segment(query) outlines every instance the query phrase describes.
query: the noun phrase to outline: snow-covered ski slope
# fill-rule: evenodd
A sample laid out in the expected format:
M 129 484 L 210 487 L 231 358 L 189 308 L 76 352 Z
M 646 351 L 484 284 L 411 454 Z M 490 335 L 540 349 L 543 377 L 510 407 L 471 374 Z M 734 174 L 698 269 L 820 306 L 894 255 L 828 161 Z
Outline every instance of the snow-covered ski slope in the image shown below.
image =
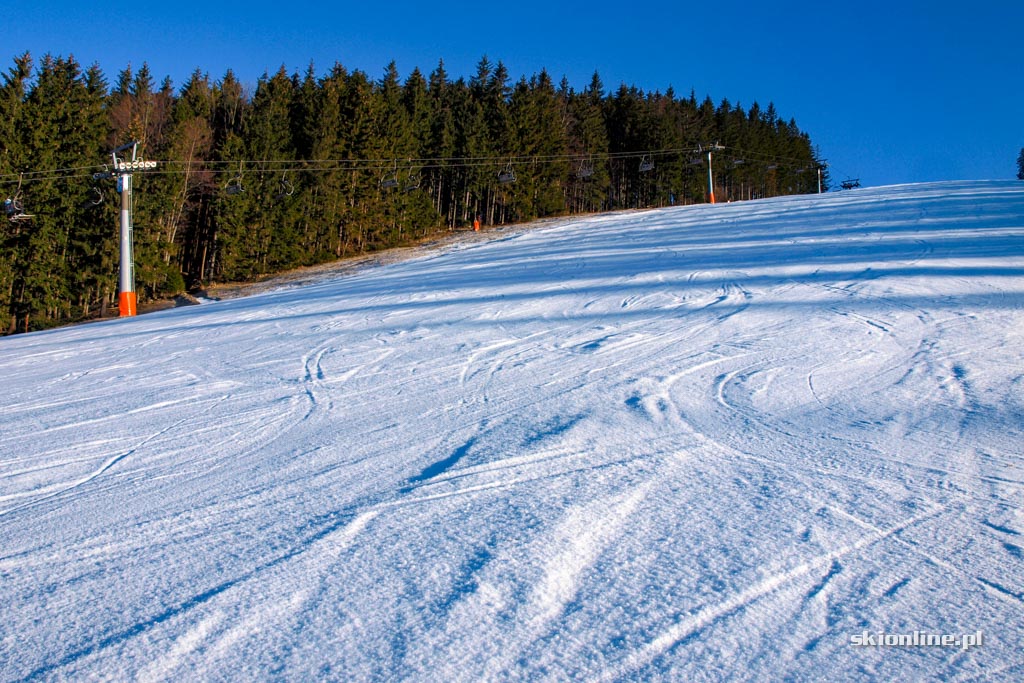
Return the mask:
M 1024 670 L 1024 183 L 992 181 L 926 184 L 571 219 L 306 286 L 206 305 L 0 340 L 0 680 L 500 680 L 1020 680 Z M 979 647 L 883 647 L 888 634 L 973 635 L 982 633 Z

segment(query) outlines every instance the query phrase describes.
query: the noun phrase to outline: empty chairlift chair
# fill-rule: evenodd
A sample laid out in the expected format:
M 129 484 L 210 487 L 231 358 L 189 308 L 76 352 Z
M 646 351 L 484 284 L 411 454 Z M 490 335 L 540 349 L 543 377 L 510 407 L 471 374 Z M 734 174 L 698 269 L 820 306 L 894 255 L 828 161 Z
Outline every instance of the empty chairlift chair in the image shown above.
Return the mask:
M 225 188 L 226 195 L 236 195 L 244 192 L 242 181 L 242 165 L 240 162 L 239 166 L 239 170 L 229 181 Z
M 101 205 L 104 200 L 104 196 L 101 190 L 97 187 L 93 186 L 90 190 L 89 196 L 80 204 L 81 208 L 86 209 L 91 209 Z
M 419 173 L 411 173 L 408 177 L 405 184 L 402 188 L 404 192 L 412 192 L 418 189 L 421 183 L 421 178 Z
M 517 178 L 511 160 L 504 169 L 498 173 L 497 179 L 500 184 L 507 184 L 515 182 Z
M 593 160 L 588 159 L 581 162 L 576 173 L 577 177 L 581 179 L 590 179 L 594 174 L 595 170 Z
M 281 200 L 294 194 L 294 185 L 287 179 L 286 174 L 283 174 L 279 184 L 278 192 L 275 196 L 275 200 Z
M 387 174 L 381 179 L 380 184 L 381 189 L 390 189 L 398 187 L 399 183 L 397 169 L 397 160 L 389 174 Z

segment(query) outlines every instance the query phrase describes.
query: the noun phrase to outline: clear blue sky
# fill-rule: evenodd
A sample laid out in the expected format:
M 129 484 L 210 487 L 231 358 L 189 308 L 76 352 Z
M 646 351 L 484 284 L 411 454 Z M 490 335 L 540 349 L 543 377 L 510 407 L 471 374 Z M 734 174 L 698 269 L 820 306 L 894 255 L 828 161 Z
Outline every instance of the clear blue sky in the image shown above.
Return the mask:
M 482 55 L 505 63 L 514 81 L 546 68 L 557 82 L 564 75 L 577 90 L 585 87 L 596 70 L 609 91 L 624 83 L 650 91 L 668 89 L 744 104 L 773 102 L 782 117 L 795 119 L 830 163 L 834 181 L 857 176 L 865 186 L 948 179 L 1015 178 L 1017 154 L 1024 145 L 1024 1 L 900 0 L 836 0 L 781 2 L 588 1 L 366 2 L 105 2 L 0 0 L 5 26 L 2 40 L 5 72 L 17 54 L 73 56 L 84 65 L 98 64 L 111 82 L 123 68 L 147 63 L 158 81 L 168 75 L 178 88 L 197 67 L 217 81 L 230 68 L 245 83 L 254 84 L 265 71 L 304 71 L 311 61 L 320 76 L 337 62 L 380 79 L 387 64 L 395 59 L 403 80 L 415 66 L 428 74 L 442 58 L 451 77 L 471 76 Z

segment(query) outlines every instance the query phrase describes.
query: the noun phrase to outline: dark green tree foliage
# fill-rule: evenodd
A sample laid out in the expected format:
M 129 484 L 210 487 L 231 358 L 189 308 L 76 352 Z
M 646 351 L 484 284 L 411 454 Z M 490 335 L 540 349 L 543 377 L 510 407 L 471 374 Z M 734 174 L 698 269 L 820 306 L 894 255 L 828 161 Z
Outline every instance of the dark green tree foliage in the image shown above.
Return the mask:
M 8 228 L 15 234 L 13 284 L 9 308 L 13 328 L 30 329 L 34 324 L 47 325 L 77 317 L 85 289 L 108 279 L 99 274 L 104 264 L 102 239 L 96 245 L 95 220 L 82 219 L 83 205 L 90 192 L 88 182 L 80 178 L 56 179 L 52 176 L 44 180 L 24 184 L 21 191 L 25 212 L 35 215 L 31 221 L 14 223 Z M 104 87 L 96 69 L 85 74 L 73 58 L 63 59 L 46 56 L 40 65 L 34 85 L 27 92 L 20 112 L 22 116 L 14 137 L 21 144 L 20 163 L 37 168 L 72 169 L 95 165 L 105 129 L 97 125 L 103 112 Z
M 27 89 L 27 82 L 31 74 L 31 58 L 26 54 L 15 59 L 14 65 L 3 77 L 3 82 L 0 86 L 0 174 L 11 175 L 24 167 L 23 155 L 27 152 L 23 139 L 27 127 L 24 119 L 25 96 Z M 22 230 L 22 225 L 12 224 L 0 234 L 0 301 L 6 306 L 5 319 L 0 330 L 14 331 L 25 306 L 23 279 L 18 276 L 18 271 L 24 267 L 25 245 L 29 232 Z M 8 189 L 7 198 L 17 197 L 21 190 L 21 182 L 17 187 Z
M 92 181 L 66 186 L 66 190 L 77 193 L 77 202 L 70 218 L 69 255 L 69 271 L 75 308 L 81 317 L 87 317 L 93 304 L 98 301 L 102 303 L 112 299 L 116 293 L 118 236 L 109 228 L 118 221 L 118 203 L 110 183 Z M 86 71 L 84 79 L 85 88 L 78 91 L 78 111 L 82 113 L 81 157 L 85 165 L 102 158 L 107 150 L 104 140 L 109 131 L 104 113 L 108 86 L 98 66 L 94 65 Z M 167 271 L 176 272 L 175 266 L 167 265 Z
M 513 215 L 530 217 L 557 214 L 565 209 L 565 188 L 571 167 L 566 157 L 568 148 L 566 118 L 567 114 L 567 93 L 558 94 L 548 74 L 543 71 L 528 82 L 522 78 L 513 91 L 510 106 L 513 132 L 519 154 L 530 159 L 517 174 L 517 181 L 508 186 L 513 192 Z
M 450 84 L 442 61 L 430 75 L 428 83 L 428 98 L 430 113 L 430 129 L 424 150 L 424 158 L 429 160 L 448 159 L 455 156 L 455 131 L 454 90 Z M 438 215 L 443 217 L 446 225 L 451 225 L 454 217 L 451 213 L 455 205 L 455 172 L 452 168 L 436 163 L 431 163 L 424 170 L 424 177 L 434 210 Z
M 212 160 L 214 144 L 214 91 L 208 76 L 196 70 L 187 81 L 173 105 L 165 158 L 179 164 L 180 173 L 165 175 L 170 185 L 167 189 L 171 202 L 170 211 L 163 219 L 166 230 L 166 241 L 178 247 L 176 263 L 181 279 L 169 278 L 169 284 L 185 284 L 181 273 L 196 273 L 200 281 L 204 276 L 210 248 L 213 242 L 212 225 L 209 219 L 218 190 L 217 179 L 206 163 Z
M 505 66 L 482 57 L 472 78 L 451 81 L 442 61 L 428 76 L 414 68 L 403 83 L 396 63 L 389 64 L 378 81 L 338 64 L 320 78 L 311 64 L 302 74 L 266 73 L 249 93 L 230 70 L 217 82 L 197 69 L 177 92 L 168 79 L 157 86 L 147 66 L 121 71 L 111 87 L 97 66 L 84 70 L 71 58 L 45 56 L 36 67 L 26 53 L 0 79 L 0 177 L 8 196 L 20 198 L 32 220 L 4 222 L 0 236 L 0 301 L 6 316 L 0 331 L 30 330 L 106 313 L 117 297 L 119 197 L 113 179 L 92 178 L 110 163 L 110 150 L 134 140 L 140 157 L 161 162 L 156 171 L 134 174 L 134 231 L 136 286 L 142 303 L 212 281 L 241 280 L 405 243 L 439 231 L 468 228 L 477 216 L 485 224 L 499 224 L 552 215 L 705 201 L 707 190 L 706 146 L 714 145 L 715 193 L 719 201 L 816 191 L 819 160 L 806 134 L 769 107 L 677 97 L 673 91 L 649 93 L 624 85 L 608 95 L 597 73 L 581 92 L 563 80 L 557 86 L 547 71 L 513 82 Z M 1024 149 L 1018 163 L 1024 175 Z
M 606 206 L 610 181 L 609 164 L 597 161 L 606 158 L 609 151 L 609 135 L 604 112 L 604 87 L 596 71 L 588 87 L 578 95 L 570 90 L 567 94 L 567 141 L 569 153 L 576 161 L 567 185 L 567 209 L 574 213 L 599 211 Z

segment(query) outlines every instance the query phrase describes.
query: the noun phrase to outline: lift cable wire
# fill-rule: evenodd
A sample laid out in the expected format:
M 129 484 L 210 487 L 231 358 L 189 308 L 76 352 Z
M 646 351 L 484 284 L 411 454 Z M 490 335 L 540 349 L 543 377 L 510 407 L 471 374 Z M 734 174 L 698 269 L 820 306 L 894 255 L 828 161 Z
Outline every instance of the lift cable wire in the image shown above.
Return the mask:
M 520 155 L 408 158 L 401 163 L 394 157 L 386 159 L 294 159 L 272 160 L 267 159 L 182 161 L 178 160 L 158 161 L 155 168 L 141 169 L 134 172 L 144 175 L 172 175 L 205 170 L 217 174 L 304 172 L 373 172 L 379 174 L 389 171 L 412 171 L 520 167 L 554 164 L 562 162 L 572 165 L 587 162 L 652 159 L 705 153 L 709 148 L 697 145 L 682 148 L 596 153 L 573 153 L 549 155 Z M 90 178 L 95 180 L 110 176 L 109 164 L 93 165 L 5 174 L 0 174 L 0 183 L 52 181 Z M 715 145 L 711 149 L 732 158 L 793 169 L 800 168 L 814 168 L 824 165 L 809 163 L 803 159 L 779 156 L 737 148 Z

